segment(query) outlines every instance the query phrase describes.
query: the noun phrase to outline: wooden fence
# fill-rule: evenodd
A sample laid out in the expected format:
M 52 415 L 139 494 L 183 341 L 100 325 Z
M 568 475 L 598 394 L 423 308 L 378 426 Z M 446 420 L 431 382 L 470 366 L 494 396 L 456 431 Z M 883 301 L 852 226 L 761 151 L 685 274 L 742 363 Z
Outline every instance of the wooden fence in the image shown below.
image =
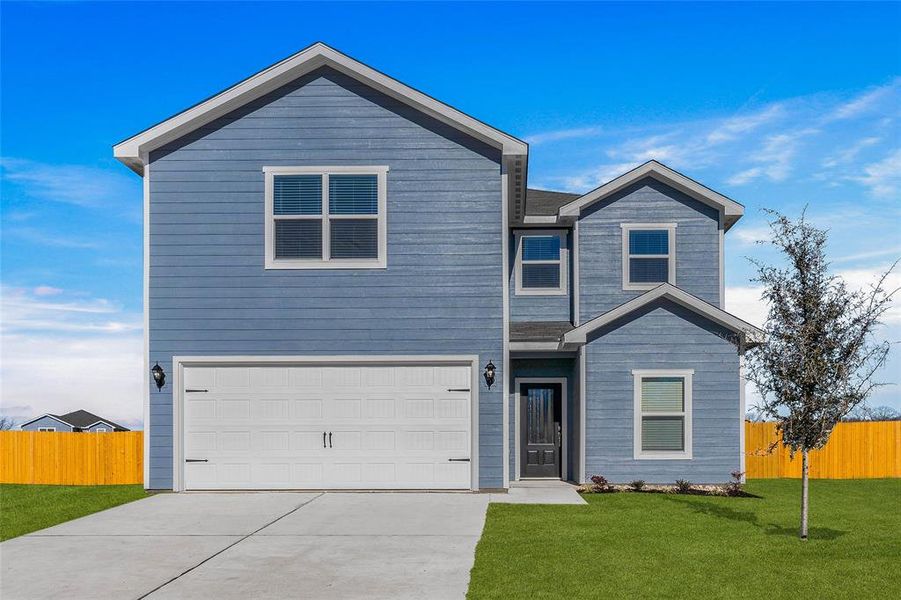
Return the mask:
M 142 483 L 143 475 L 143 451 L 142 432 L 96 433 L 79 433 L 0 431 L 0 483 L 85 485 L 124 484 Z M 901 421 L 888 422 L 861 422 L 841 423 L 836 427 L 828 444 L 822 449 L 811 453 L 810 477 L 832 479 L 901 477 Z M 748 478 L 800 478 L 800 456 L 791 459 L 787 450 L 780 444 L 768 452 L 777 437 L 774 423 L 746 422 L 746 474 Z
M 883 421 L 879 422 L 843 422 L 836 427 L 825 447 L 810 453 L 810 478 L 829 479 L 876 478 L 901 478 L 901 421 Z M 801 478 L 801 457 L 797 454 L 793 460 L 788 450 L 780 443 L 769 453 L 770 448 L 778 439 L 775 423 L 759 422 L 745 422 L 746 476 L 750 478 Z
M 0 483 L 80 485 L 138 484 L 143 482 L 143 444 L 141 431 L 108 433 L 74 433 L 52 432 L 0 431 Z

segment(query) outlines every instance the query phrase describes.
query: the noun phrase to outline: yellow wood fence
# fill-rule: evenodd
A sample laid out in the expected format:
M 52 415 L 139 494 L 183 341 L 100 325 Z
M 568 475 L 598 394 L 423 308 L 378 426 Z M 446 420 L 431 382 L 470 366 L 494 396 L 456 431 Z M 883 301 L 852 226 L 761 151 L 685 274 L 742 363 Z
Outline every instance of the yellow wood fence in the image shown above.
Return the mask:
M 883 421 L 879 422 L 845 422 L 838 424 L 825 447 L 810 453 L 810 478 L 829 479 L 876 478 L 901 478 L 901 421 Z M 746 478 L 801 478 L 801 458 L 799 454 L 792 460 L 789 450 L 779 443 L 770 451 L 771 446 L 778 440 L 775 424 L 766 422 L 745 422 Z
M 0 431 L 0 483 L 83 485 L 134 484 L 143 482 L 143 444 L 141 431 L 106 433 L 84 433 Z

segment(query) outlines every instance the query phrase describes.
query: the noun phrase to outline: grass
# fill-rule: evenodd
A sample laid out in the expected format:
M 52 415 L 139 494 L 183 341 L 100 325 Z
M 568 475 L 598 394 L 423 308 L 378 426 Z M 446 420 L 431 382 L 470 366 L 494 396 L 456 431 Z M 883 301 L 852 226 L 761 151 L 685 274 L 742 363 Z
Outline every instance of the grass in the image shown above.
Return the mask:
M 505 598 L 755 598 L 778 599 L 879 598 L 901 587 L 901 480 L 819 480 L 811 482 L 810 540 L 802 543 L 797 536 L 800 500 L 800 480 L 762 480 L 750 482 L 745 488 L 760 498 L 740 498 L 626 493 L 585 496 L 589 506 L 490 505 L 483 535 L 477 547 L 468 599 Z
M 38 485 L 0 484 L 0 541 L 12 538 L 135 500 L 147 497 L 142 485 L 75 486 Z

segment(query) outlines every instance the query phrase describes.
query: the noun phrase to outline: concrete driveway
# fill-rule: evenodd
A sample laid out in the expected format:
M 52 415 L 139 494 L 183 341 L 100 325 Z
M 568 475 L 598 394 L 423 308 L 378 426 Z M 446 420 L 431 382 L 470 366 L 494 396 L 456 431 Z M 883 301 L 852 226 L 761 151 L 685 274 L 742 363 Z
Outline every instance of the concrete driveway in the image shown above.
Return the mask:
M 483 527 L 489 496 L 461 493 L 189 493 L 162 494 L 69 522 L 0 544 L 0 595 L 6 600 L 40 598 L 317 598 L 463 598 L 466 592 L 476 544 Z

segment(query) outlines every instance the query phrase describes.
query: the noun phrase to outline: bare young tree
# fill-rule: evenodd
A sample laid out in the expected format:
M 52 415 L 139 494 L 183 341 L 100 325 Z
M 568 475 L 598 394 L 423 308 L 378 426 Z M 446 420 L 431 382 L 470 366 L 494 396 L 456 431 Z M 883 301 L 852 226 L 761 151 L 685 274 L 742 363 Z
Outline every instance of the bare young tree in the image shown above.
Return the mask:
M 842 279 L 830 273 L 825 251 L 827 232 L 807 223 L 804 212 L 796 222 L 775 211 L 766 211 L 771 218 L 772 244 L 783 255 L 786 265 L 779 267 L 752 260 L 758 271 L 755 281 L 763 285 L 762 298 L 768 302 L 768 313 L 765 325 L 766 342 L 748 353 L 748 378 L 756 384 L 762 399 L 756 407 L 777 424 L 782 441 L 792 454 L 800 453 L 802 457 L 802 484 L 800 538 L 806 540 L 808 536 L 808 493 L 809 451 L 824 446 L 836 424 L 865 399 L 880 383 L 874 379 L 875 372 L 885 363 L 890 347 L 889 342 L 876 340 L 874 333 L 896 290 L 887 291 L 884 286 L 892 267 L 867 290 L 850 291 Z
M 16 421 L 12 417 L 6 416 L 0 416 L 0 431 L 12 430 L 16 425 Z

